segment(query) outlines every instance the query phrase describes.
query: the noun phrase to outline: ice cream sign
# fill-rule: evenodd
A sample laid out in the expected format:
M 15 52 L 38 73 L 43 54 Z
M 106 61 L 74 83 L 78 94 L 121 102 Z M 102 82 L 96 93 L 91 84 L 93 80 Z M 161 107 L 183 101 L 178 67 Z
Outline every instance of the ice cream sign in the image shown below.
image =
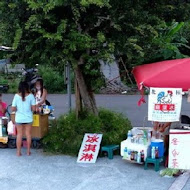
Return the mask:
M 182 96 L 182 89 L 178 88 L 150 88 L 150 92 L 148 100 L 148 120 L 152 121 L 169 122 L 179 121 L 180 114 L 181 110 Z
M 102 134 L 96 134 L 86 133 L 84 136 L 83 140 L 78 156 L 77 162 L 80 163 L 95 163 L 99 152 L 101 140 L 102 140 Z

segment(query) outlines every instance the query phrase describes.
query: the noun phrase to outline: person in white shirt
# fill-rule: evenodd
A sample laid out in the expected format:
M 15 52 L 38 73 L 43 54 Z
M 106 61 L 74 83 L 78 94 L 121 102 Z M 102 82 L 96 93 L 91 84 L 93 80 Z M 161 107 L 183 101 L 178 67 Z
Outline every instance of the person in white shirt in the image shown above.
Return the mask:
M 36 90 L 35 96 L 36 102 L 36 110 L 39 110 L 39 107 L 45 105 L 46 105 L 47 91 L 44 87 L 43 82 L 43 80 L 42 79 L 38 79 L 36 82 L 35 86 Z

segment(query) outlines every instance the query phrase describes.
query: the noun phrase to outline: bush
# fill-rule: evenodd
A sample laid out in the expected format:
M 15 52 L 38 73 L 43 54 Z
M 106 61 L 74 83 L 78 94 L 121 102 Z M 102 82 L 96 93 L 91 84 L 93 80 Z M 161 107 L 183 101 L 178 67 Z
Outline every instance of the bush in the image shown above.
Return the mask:
M 19 76 L 18 74 L 16 75 L 12 75 L 14 74 L 9 75 L 1 73 L 0 72 L 1 77 L 0 75 L 0 83 L 3 84 L 7 84 L 9 85 L 9 89 L 7 93 L 13 93 L 13 94 L 18 92 L 18 86 L 21 79 L 17 76 Z
M 15 80 L 10 80 L 9 83 L 9 88 L 8 93 L 14 94 L 18 92 L 18 88 L 20 81 L 20 79 L 13 79 Z
M 64 83 L 64 76 L 60 73 L 52 68 L 53 67 L 44 66 L 40 66 L 39 69 L 39 73 L 42 77 L 44 81 L 44 84 L 47 89 L 48 93 L 62 93 L 66 91 L 66 85 Z
M 83 137 L 85 133 L 103 133 L 102 145 L 113 144 L 120 144 L 121 141 L 126 138 L 127 130 L 131 129 L 131 125 L 130 121 L 121 114 L 110 111 L 109 110 L 101 109 L 99 112 L 99 116 L 95 116 L 91 114 L 84 112 L 78 121 L 76 118 L 75 112 L 61 116 L 57 120 L 53 122 L 48 134 L 44 137 L 43 142 L 44 151 L 56 153 L 62 153 L 72 155 L 77 155 L 82 142 Z

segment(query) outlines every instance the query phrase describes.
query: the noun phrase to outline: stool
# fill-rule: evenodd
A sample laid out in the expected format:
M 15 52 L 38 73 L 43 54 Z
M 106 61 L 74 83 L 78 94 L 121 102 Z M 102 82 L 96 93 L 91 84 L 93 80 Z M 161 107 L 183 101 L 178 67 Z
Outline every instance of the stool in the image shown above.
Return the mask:
M 119 149 L 119 145 L 109 145 L 101 147 L 101 152 L 105 151 L 106 152 L 108 153 L 108 157 L 109 159 L 113 159 L 113 151 L 118 150 Z
M 157 159 L 153 159 L 149 157 L 147 158 L 146 159 L 144 169 L 147 170 L 148 169 L 148 165 L 149 163 L 153 163 L 154 165 L 155 171 L 159 171 L 160 169 L 160 163 L 164 162 L 163 161 L 163 157 Z

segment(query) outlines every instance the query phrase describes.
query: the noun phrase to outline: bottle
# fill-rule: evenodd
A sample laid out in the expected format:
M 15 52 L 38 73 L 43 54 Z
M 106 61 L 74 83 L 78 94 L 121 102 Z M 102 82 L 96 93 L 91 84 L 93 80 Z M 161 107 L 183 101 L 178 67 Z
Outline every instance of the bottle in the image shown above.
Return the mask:
M 7 136 L 7 129 L 4 125 L 2 128 L 2 136 Z
M 137 161 L 137 151 L 135 151 L 134 154 L 134 160 Z
M 148 134 L 148 142 L 152 141 L 151 140 L 151 131 L 149 129 Z
M 134 160 L 134 151 L 132 151 L 131 154 L 131 160 Z
M 43 115 L 44 113 L 43 106 L 41 106 L 41 113 L 39 113 Z
M 139 144 L 143 144 L 144 142 L 143 143 L 143 138 L 142 136 L 139 140 Z
M 159 157 L 159 151 L 158 147 L 156 147 L 155 152 L 155 158 L 158 159 Z
M 38 112 L 41 113 L 42 108 L 43 107 L 39 106 Z
M 127 135 L 127 139 L 130 141 L 131 141 L 132 135 L 132 134 L 131 130 L 129 130 Z
M 138 151 L 137 156 L 137 162 L 140 163 L 141 161 L 141 155 L 140 151 Z
M 144 150 L 142 150 L 141 153 L 141 162 L 144 162 Z
M 148 132 L 144 131 L 143 139 L 144 145 L 147 145 L 147 133 Z
M 129 160 L 131 156 L 131 151 L 132 150 L 128 149 L 128 156 Z
M 127 147 L 125 147 L 124 150 L 124 157 L 122 158 L 127 159 L 128 155 Z
M 151 158 L 154 159 L 155 159 L 155 147 L 152 147 L 151 152 Z

